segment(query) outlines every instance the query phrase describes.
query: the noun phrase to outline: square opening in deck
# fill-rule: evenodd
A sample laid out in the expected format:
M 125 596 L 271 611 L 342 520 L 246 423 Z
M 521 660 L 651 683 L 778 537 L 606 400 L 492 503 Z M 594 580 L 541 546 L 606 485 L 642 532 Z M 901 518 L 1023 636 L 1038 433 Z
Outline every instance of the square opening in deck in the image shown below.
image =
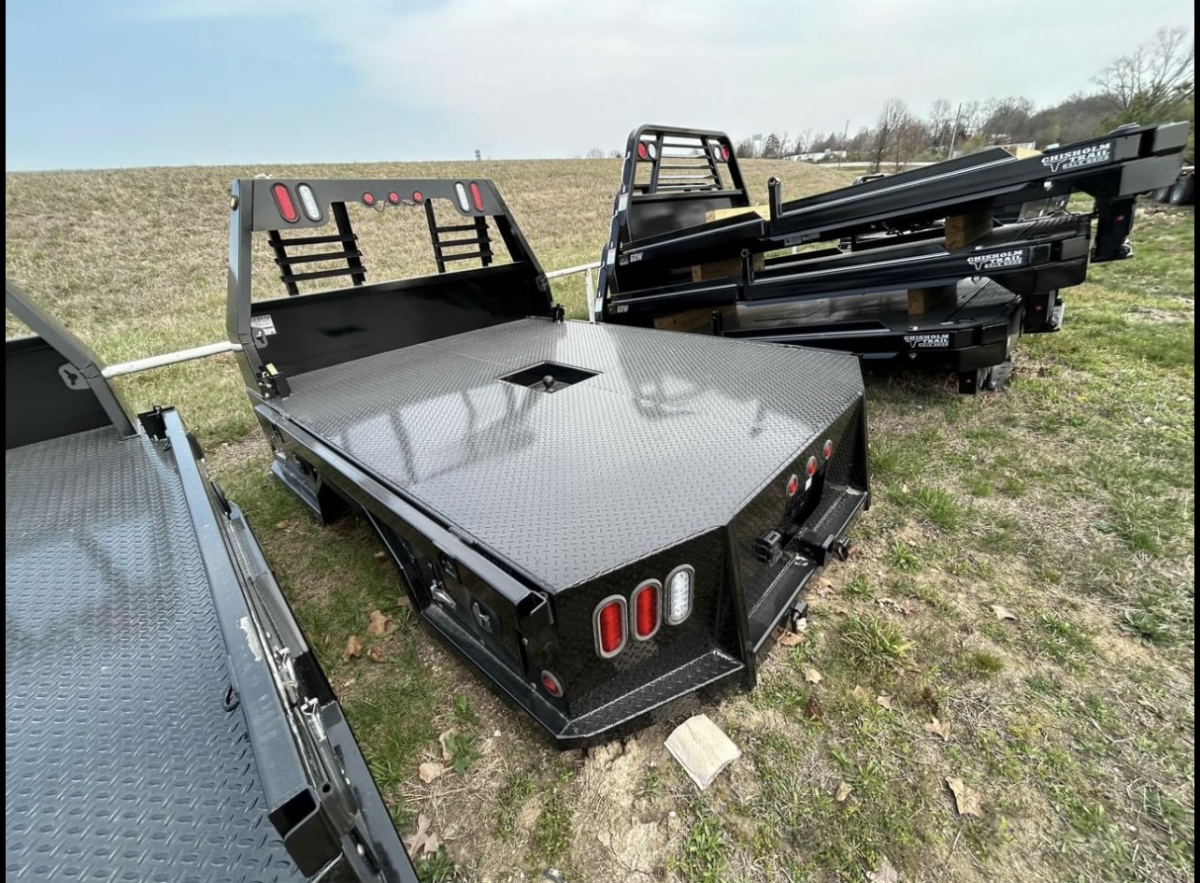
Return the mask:
M 548 362 L 543 362 L 500 377 L 501 380 L 531 389 L 551 393 L 559 391 L 594 376 L 599 372 Z

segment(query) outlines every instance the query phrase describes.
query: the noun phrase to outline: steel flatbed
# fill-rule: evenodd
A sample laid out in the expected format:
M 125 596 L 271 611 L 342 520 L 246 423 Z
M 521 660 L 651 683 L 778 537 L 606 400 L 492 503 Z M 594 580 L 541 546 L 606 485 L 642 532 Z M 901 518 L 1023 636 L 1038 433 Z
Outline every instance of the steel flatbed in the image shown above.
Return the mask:
M 1185 124 L 1120 128 L 1109 135 L 1020 160 L 999 148 L 785 203 L 780 181 L 770 181 L 766 206 L 754 208 L 729 138 L 718 131 L 640 126 L 630 136 L 593 313 L 595 321 L 649 327 L 669 327 L 778 342 L 817 343 L 876 359 L 878 364 L 928 366 L 957 373 L 962 392 L 995 387 L 1008 373 L 1012 343 L 1021 334 L 1059 330 L 1063 313 L 1062 289 L 1085 282 L 1089 262 L 1127 258 L 1136 195 L 1175 175 L 1188 132 Z M 938 337 L 937 358 L 924 351 L 930 339 L 919 333 L 900 334 L 893 299 L 867 296 L 912 291 L 908 326 L 928 327 L 934 315 L 955 312 L 955 329 Z M 992 297 L 994 309 L 961 309 L 953 294 L 962 280 L 993 281 L 1020 298 Z M 743 319 L 757 302 L 794 317 L 787 335 Z M 1097 199 L 1094 213 L 1076 214 L 1060 210 L 1072 192 L 1085 192 Z M 975 226 L 970 236 L 952 237 L 941 221 L 949 215 Z M 1016 329 L 1005 346 L 989 342 L 998 326 Z M 839 299 L 843 303 L 806 309 L 801 301 Z M 1001 362 L 981 366 L 981 358 L 999 355 Z
M 285 602 L 240 511 L 208 480 L 198 446 L 174 411 L 158 409 L 131 420 L 89 351 L 9 284 L 7 307 L 41 335 L 6 342 L 6 880 L 302 881 L 312 878 L 413 883 L 417 881 L 358 747 Z
M 852 356 L 565 320 L 550 298 L 545 276 L 494 186 L 488 181 L 254 180 L 235 182 L 231 223 L 230 322 L 251 404 L 275 453 L 274 474 L 326 521 L 356 512 L 376 531 L 401 575 L 420 621 L 469 661 L 499 692 L 537 720 L 560 746 L 581 745 L 674 713 L 677 701 L 756 682 L 757 658 L 796 609 L 807 584 L 827 563 L 848 553 L 847 530 L 868 502 L 861 372 Z M 394 212 L 425 211 L 439 273 L 414 279 L 369 283 L 350 212 L 384 204 Z M 255 232 L 273 242 L 284 286 L 343 274 L 356 285 L 262 300 L 252 298 L 250 255 Z M 317 230 L 331 220 L 338 222 L 337 241 L 355 252 L 327 251 L 319 261 L 295 261 L 302 247 L 329 244 Z

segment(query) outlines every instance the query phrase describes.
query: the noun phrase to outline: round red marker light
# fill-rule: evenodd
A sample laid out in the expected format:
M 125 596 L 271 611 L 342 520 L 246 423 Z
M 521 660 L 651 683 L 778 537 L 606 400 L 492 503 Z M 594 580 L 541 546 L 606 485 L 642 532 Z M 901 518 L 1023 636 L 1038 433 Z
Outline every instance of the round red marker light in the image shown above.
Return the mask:
M 811 456 L 806 465 L 806 475 L 811 478 L 816 474 L 818 467 L 817 459 Z
M 543 671 L 541 677 L 541 681 L 544 688 L 549 695 L 554 698 L 560 698 L 563 694 L 563 688 L 561 683 L 555 675 L 547 671 Z
M 826 440 L 823 447 L 823 455 L 826 460 L 830 459 L 833 453 L 834 448 L 832 440 Z
M 722 160 L 728 161 L 730 156 L 730 152 L 727 146 L 722 145 L 721 150 Z
M 401 199 L 398 193 L 394 191 L 388 192 L 387 199 L 391 204 L 396 205 L 400 203 Z
M 376 202 L 374 195 L 369 192 L 364 192 L 361 199 L 364 204 L 368 206 L 372 206 Z
M 637 146 L 637 154 L 639 158 L 643 160 L 647 159 L 648 154 L 646 142 L 639 142 Z
M 794 474 L 789 477 L 786 488 L 786 493 L 789 498 L 795 496 L 799 489 L 800 485 L 799 477 Z
M 414 191 L 412 195 L 412 199 L 414 203 L 422 203 L 424 200 L 423 192 L 419 191 Z

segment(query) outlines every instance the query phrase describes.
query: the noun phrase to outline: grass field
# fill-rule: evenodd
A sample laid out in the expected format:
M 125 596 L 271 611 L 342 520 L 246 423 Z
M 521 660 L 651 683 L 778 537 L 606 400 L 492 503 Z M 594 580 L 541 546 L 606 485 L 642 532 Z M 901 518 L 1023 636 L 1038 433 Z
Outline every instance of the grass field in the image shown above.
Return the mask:
M 1059 883 L 1192 881 L 1194 862 L 1194 222 L 1192 214 L 1156 210 L 1139 221 L 1136 260 L 1094 268 L 1090 284 L 1070 292 L 1064 332 L 1022 341 L 1012 385 L 1002 394 L 962 398 L 941 378 L 877 379 L 869 384 L 875 506 L 856 529 L 857 555 L 831 571 L 815 593 L 812 623 L 801 645 L 773 651 L 760 689 L 707 710 L 744 750 L 744 758 L 700 796 L 663 750 L 663 726 L 591 752 L 556 753 L 415 624 L 366 530 L 352 522 L 321 529 L 266 475 L 267 447 L 256 437 L 229 361 L 176 367 L 132 380 L 126 390 L 136 405 L 176 403 L 209 450 L 210 468 L 248 513 L 346 708 L 403 834 L 424 814 L 445 846 L 421 863 L 426 880 L 531 881 L 553 865 L 572 883 L 631 881 L 822 883 L 865 881 L 893 866 L 911 883 Z M 6 270 L 113 362 L 223 338 L 226 185 L 233 176 L 277 169 L 158 169 L 6 176 Z M 497 180 L 547 269 L 595 260 L 606 235 L 617 163 L 585 161 L 327 168 L 327 174 L 488 175 Z M 791 196 L 843 183 L 833 170 L 753 162 L 748 171 L 758 193 L 771 173 L 783 176 Z M 427 258 L 392 242 L 371 266 L 410 272 Z M 441 759 L 446 734 L 450 771 L 428 785 L 418 779 L 418 764 Z M 959 815 L 947 779 L 961 781 L 980 815 Z M 374 638 L 366 628 L 376 608 L 395 619 L 396 631 Z M 582 314 L 582 288 L 555 289 L 574 315 Z M 367 653 L 345 662 L 341 653 L 352 634 L 363 639 Z

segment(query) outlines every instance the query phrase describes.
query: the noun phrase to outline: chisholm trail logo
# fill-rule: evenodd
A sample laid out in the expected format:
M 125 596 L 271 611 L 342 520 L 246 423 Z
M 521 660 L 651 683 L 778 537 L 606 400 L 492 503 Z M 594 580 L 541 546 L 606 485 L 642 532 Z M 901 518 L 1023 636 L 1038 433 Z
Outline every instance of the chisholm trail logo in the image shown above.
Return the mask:
M 1053 173 L 1112 161 L 1114 151 L 1114 142 L 1104 142 L 1042 157 L 1041 163 Z
M 1022 249 L 974 255 L 968 257 L 968 261 L 977 273 L 992 270 L 1024 266 L 1027 261 L 1027 249 Z

